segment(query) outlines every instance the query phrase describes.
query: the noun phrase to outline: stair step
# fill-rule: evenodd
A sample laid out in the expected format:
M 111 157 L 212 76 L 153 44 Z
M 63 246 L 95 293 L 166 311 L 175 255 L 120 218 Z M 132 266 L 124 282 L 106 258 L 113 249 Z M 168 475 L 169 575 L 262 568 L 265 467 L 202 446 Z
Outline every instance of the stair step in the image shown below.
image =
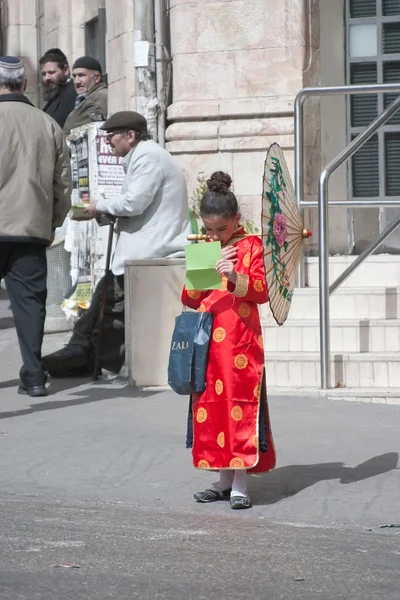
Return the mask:
M 382 254 L 368 257 L 350 276 L 342 285 L 344 287 L 360 287 L 365 286 L 366 281 L 371 287 L 395 287 L 400 285 L 400 256 L 396 255 Z M 337 279 L 352 263 L 357 257 L 355 256 L 333 256 L 329 258 L 329 279 L 330 283 Z M 316 257 L 310 257 L 306 259 L 306 265 L 305 269 L 307 286 L 312 287 L 319 287 L 319 259 Z
M 330 321 L 331 352 L 400 352 L 400 319 L 377 319 L 373 320 L 365 319 L 343 319 Z M 265 348 L 269 352 L 319 352 L 319 323 L 317 319 L 288 320 L 284 326 L 279 328 L 274 321 L 262 319 L 262 324 Z
M 324 390 L 312 388 L 300 388 L 296 390 L 296 396 L 307 398 L 322 398 L 331 401 L 350 401 L 362 403 L 375 403 L 391 405 L 400 405 L 400 388 L 343 388 Z M 293 393 L 293 388 L 281 388 L 268 387 L 268 392 L 270 396 L 281 397 L 286 397 Z
M 347 388 L 400 388 L 400 353 L 394 352 L 363 353 L 357 352 L 336 353 L 331 352 L 331 382 L 334 387 L 341 381 Z M 267 381 L 268 386 L 274 388 L 318 388 L 320 384 L 320 357 L 318 352 L 271 352 L 267 350 L 265 354 Z
M 339 288 L 330 298 L 330 319 L 395 319 L 400 318 L 400 288 L 396 287 L 387 288 L 381 287 L 365 287 L 361 288 Z M 315 319 L 319 317 L 319 290 L 315 288 L 295 288 L 289 316 L 287 323 L 293 320 L 306 319 Z M 268 305 L 262 305 L 260 312 L 262 318 L 272 322 L 273 318 Z

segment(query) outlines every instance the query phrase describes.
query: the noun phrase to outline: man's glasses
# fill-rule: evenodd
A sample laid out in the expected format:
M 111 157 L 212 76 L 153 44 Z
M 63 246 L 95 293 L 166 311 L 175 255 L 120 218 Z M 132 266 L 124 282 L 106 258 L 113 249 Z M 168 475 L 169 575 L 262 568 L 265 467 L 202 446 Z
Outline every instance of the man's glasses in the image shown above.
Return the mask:
M 109 143 L 110 143 L 114 135 L 115 135 L 120 132 L 116 131 L 113 131 L 115 132 L 110 132 L 104 137 L 106 137 L 106 141 Z

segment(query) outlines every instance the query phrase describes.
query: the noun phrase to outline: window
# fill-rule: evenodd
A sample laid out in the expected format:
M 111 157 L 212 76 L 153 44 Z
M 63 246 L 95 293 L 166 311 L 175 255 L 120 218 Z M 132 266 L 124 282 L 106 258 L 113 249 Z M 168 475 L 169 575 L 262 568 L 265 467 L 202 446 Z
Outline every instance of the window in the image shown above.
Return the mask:
M 347 40 L 347 82 L 351 84 L 378 83 L 400 83 L 400 0 L 346 0 Z M 360 199 L 389 199 L 394 196 L 400 196 L 400 110 L 353 157 L 350 168 L 351 188 L 352 197 Z M 353 139 L 396 98 L 396 94 L 372 94 L 351 97 L 348 102 L 348 131 L 349 139 Z
M 96 17 L 85 23 L 85 54 L 95 58 L 100 62 L 103 71 L 103 75 L 106 75 L 107 71 L 106 58 L 106 11 L 104 8 L 100 8 Z

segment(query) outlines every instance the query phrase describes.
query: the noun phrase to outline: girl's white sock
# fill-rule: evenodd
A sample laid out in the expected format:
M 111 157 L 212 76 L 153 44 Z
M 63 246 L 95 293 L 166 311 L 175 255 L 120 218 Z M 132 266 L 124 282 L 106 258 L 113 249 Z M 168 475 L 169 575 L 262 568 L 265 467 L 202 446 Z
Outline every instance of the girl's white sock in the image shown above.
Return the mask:
M 233 480 L 234 472 L 233 470 L 221 470 L 220 473 L 220 478 L 218 482 L 214 484 L 212 486 L 220 491 L 225 491 L 231 489 Z
M 232 486 L 231 497 L 236 496 L 247 496 L 247 483 L 246 481 L 247 471 L 243 469 L 244 470 L 234 470 L 234 474 Z

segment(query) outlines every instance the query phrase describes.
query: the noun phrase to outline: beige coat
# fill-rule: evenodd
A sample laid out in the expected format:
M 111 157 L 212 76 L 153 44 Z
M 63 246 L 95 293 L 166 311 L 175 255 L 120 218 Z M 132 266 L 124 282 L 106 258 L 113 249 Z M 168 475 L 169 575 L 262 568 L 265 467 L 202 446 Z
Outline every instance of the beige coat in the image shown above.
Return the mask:
M 0 98 L 0 130 L 2 134 L 2 141 L 0 148 L 0 242 L 20 242 L 49 244 L 54 228 L 61 226 L 70 208 L 71 181 L 69 155 L 62 131 L 56 122 L 49 116 L 33 106 L 27 98 L 21 94 L 2 94 Z
M 72 129 L 84 125 L 93 121 L 102 121 L 106 119 L 107 115 L 108 91 L 107 87 L 104 83 L 100 83 L 93 88 L 88 94 L 86 98 L 69 114 L 65 122 L 63 130 L 65 135 L 68 135 Z

